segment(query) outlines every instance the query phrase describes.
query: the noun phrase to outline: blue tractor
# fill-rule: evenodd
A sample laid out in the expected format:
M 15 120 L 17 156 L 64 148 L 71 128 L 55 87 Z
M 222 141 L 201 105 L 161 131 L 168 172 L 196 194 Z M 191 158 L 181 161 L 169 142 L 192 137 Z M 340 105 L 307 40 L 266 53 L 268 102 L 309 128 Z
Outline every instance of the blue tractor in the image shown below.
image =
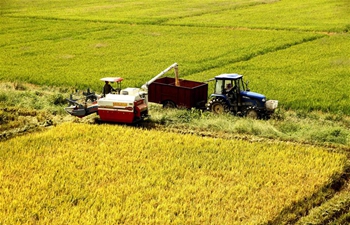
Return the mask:
M 248 87 L 248 83 L 243 83 L 243 76 L 238 74 L 222 74 L 215 77 L 215 86 L 214 93 L 210 95 L 210 99 L 207 105 L 207 109 L 215 113 L 221 114 L 219 113 L 229 112 L 239 116 L 244 116 L 255 119 L 269 119 L 272 113 L 274 112 L 278 105 L 278 100 L 269 100 L 267 101 L 265 96 L 261 94 L 257 93 L 251 92 Z

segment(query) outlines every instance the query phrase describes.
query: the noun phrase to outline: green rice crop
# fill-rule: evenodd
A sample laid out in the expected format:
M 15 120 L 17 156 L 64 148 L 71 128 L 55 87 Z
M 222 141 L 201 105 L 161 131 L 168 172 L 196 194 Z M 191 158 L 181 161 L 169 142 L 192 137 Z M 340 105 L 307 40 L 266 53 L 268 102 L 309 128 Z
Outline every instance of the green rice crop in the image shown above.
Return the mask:
M 350 13 L 349 15 L 350 7 L 349 1 L 345 0 L 340 0 L 336 1 L 330 0 L 314 0 L 310 1 L 298 0 L 286 0 L 282 1 L 277 1 L 270 4 L 261 4 L 251 7 L 247 7 L 228 10 L 224 10 L 220 12 L 193 17 L 188 17 L 177 20 L 172 20 L 167 23 L 172 24 L 199 26 L 212 26 L 260 29 L 295 30 L 320 31 L 333 32 L 347 32 L 350 28 Z
M 214 0 L 183 2 L 175 2 L 166 0 L 150 1 L 107 1 L 81 0 L 73 2 L 65 0 L 43 1 L 6 0 L 1 3 L 0 29 L 0 80 L 16 82 L 21 81 L 43 85 L 65 86 L 82 89 L 89 87 L 100 93 L 101 86 L 99 79 L 106 76 L 121 76 L 125 78 L 124 86 L 138 87 L 176 61 L 179 65 L 181 78 L 203 81 L 222 73 L 240 73 L 251 81 L 251 90 L 265 94 L 269 99 L 279 99 L 281 107 L 307 111 L 318 110 L 350 114 L 350 110 L 347 103 L 349 98 L 348 88 L 350 67 L 349 37 L 347 33 L 349 26 L 349 4 L 346 0 L 278 1 L 236 1 Z
M 73 2 L 66 0 L 41 0 L 33 1 L 17 0 L 15 1 L 5 1 L 3 4 L 4 13 L 8 16 L 23 17 L 48 18 L 61 19 L 77 19 L 105 21 L 123 23 L 127 23 L 158 24 L 169 20 L 186 17 L 205 14 L 213 12 L 235 8 L 245 7 L 275 1 L 249 0 L 237 0 L 233 1 L 225 0 L 207 0 L 203 1 L 199 0 L 187 1 L 155 0 L 145 0 L 141 1 L 127 0 L 120 1 L 104 0 L 100 1 L 90 0 L 78 0 Z
M 173 63 L 178 62 L 180 69 L 180 76 L 184 77 L 195 72 L 232 63 L 286 46 L 292 45 L 297 42 L 322 37 L 322 35 L 306 33 L 266 31 L 259 32 L 251 31 L 230 30 L 219 28 L 206 28 L 136 25 L 136 26 L 84 21 L 54 21 L 18 18 L 8 18 L 2 29 L 0 45 L 0 79 L 13 81 L 20 80 L 37 84 L 60 85 L 84 88 L 90 87 L 100 92 L 100 84 L 99 79 L 105 76 L 121 76 L 125 78 L 125 86 L 140 86 Z M 204 81 L 201 76 L 196 79 Z M 10 24 L 15 24 L 14 28 Z

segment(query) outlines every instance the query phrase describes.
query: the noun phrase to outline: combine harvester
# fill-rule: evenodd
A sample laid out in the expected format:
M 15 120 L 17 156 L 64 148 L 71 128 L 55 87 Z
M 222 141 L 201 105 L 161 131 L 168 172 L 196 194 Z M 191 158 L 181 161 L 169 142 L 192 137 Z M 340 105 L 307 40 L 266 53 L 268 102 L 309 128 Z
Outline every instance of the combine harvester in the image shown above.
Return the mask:
M 210 80 L 215 82 L 215 89 L 208 102 L 208 84 L 205 82 L 201 82 L 179 79 L 178 72 L 178 65 L 175 63 L 147 82 L 140 88 L 129 88 L 121 89 L 121 82 L 123 79 L 119 77 L 110 77 L 102 78 L 101 80 L 117 84 L 116 85 L 115 91 L 104 96 L 88 91 L 84 94 L 86 100 L 82 103 L 72 98 L 68 99 L 70 105 L 64 109 L 73 116 L 82 117 L 95 113 L 99 115 L 101 121 L 123 123 L 136 123 L 148 118 L 148 102 L 153 102 L 161 104 L 165 107 L 169 107 L 174 108 L 178 107 L 190 109 L 193 108 L 206 109 L 216 113 L 220 113 L 229 112 L 235 115 L 255 118 L 268 119 L 277 107 L 279 101 L 275 100 L 267 100 L 264 95 L 252 92 L 248 89 L 247 84 L 243 82 L 243 76 L 238 74 L 222 74 Z M 159 78 L 173 68 L 175 71 L 175 78 L 166 77 Z
M 70 105 L 64 109 L 65 111 L 74 116 L 80 117 L 81 118 L 91 114 L 96 113 L 99 115 L 101 121 L 108 122 L 125 123 L 130 124 L 139 122 L 148 118 L 148 96 L 147 87 L 155 80 L 173 68 L 177 68 L 177 64 L 175 63 L 163 71 L 154 78 L 142 86 L 142 88 L 130 88 L 121 89 L 121 83 L 124 78 L 118 77 L 106 77 L 101 79 L 101 81 L 110 82 L 115 87 L 113 91 L 105 95 L 97 95 L 93 92 L 88 91 L 83 93 L 85 97 L 83 103 L 78 99 L 73 99 L 72 96 L 68 99 L 67 99 Z

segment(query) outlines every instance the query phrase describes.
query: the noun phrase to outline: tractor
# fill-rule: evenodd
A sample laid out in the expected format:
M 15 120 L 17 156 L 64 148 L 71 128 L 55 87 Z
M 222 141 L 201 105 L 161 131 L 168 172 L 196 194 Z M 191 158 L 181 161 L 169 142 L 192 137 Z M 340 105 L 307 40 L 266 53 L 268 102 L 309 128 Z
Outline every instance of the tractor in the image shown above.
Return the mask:
M 244 116 L 255 119 L 268 119 L 277 107 L 279 102 L 276 100 L 270 100 L 266 101 L 266 97 L 262 94 L 251 92 L 248 87 L 248 82 L 244 83 L 242 75 L 233 73 L 234 74 L 222 74 L 217 76 L 211 80 L 215 80 L 215 85 L 214 92 L 211 96 L 207 104 L 207 109 L 212 112 L 220 114 L 220 113 L 229 112 L 235 115 Z

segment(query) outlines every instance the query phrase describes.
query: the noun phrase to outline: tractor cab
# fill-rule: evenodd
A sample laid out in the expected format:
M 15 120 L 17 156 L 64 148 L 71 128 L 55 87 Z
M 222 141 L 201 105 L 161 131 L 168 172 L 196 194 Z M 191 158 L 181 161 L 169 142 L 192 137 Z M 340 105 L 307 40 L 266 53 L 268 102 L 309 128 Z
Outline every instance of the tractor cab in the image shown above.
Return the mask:
M 237 103 L 242 101 L 241 96 L 241 92 L 244 91 L 249 91 L 247 84 L 243 82 L 243 76 L 239 74 L 222 74 L 215 77 L 215 87 L 214 92 L 211 96 L 211 98 L 221 98 L 225 100 L 228 104 L 229 105 L 237 104 Z
M 239 93 L 240 90 L 247 90 L 247 84 L 244 83 L 242 77 L 244 76 L 237 74 L 222 74 L 220 75 L 215 77 L 215 82 L 216 80 L 214 94 L 223 95 L 221 94 L 226 94 L 231 91 L 231 92 L 234 91 Z

